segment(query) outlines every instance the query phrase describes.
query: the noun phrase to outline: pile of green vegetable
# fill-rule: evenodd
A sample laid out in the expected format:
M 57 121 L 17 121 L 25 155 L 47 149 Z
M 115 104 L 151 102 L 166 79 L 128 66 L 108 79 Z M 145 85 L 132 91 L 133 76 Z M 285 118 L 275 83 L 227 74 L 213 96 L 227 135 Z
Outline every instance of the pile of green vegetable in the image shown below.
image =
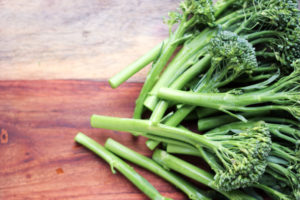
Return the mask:
M 136 103 L 133 119 L 128 119 L 96 115 L 91 116 L 91 127 L 131 132 L 134 136 L 143 136 L 148 138 L 146 144 L 153 152 L 152 159 L 139 154 L 109 138 L 103 147 L 80 132 L 74 140 L 95 152 L 110 164 L 113 172 L 115 167 L 151 199 L 166 199 L 149 182 L 139 175 L 120 158 L 122 158 L 145 168 L 169 181 L 186 194 L 189 199 L 226 199 L 239 200 L 262 199 L 261 194 L 280 200 L 300 200 L 300 47 L 300 33 L 298 0 L 220 0 L 213 4 L 211 0 L 183 0 L 177 12 L 170 12 L 166 22 L 169 27 L 169 37 L 160 44 L 109 80 L 110 85 L 114 88 L 119 86 L 137 72 L 152 62 L 152 65 Z M 177 154 L 190 155 L 201 162 L 205 161 L 212 170 L 206 171 L 176 156 Z M 213 191 L 207 192 L 199 189 L 179 175 L 192 179 L 209 187 Z M 197 123 L 199 131 L 198 133 L 187 128 Z M 143 113 L 151 113 L 147 120 Z

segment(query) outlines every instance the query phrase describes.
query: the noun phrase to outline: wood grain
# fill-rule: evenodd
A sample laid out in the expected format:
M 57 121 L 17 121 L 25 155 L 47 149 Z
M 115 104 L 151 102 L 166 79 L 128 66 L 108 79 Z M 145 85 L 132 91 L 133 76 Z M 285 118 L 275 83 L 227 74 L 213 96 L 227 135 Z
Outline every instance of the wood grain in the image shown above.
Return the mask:
M 141 87 L 139 83 L 128 83 L 116 90 L 111 89 L 106 83 L 90 81 L 61 81 L 0 81 L 0 129 L 7 132 L 7 142 L 0 143 L 0 200 L 35 200 L 39 199 L 48 200 L 76 199 L 85 200 L 107 200 L 112 199 L 133 200 L 148 199 L 120 174 L 113 175 L 108 164 L 74 142 L 73 139 L 78 131 L 82 131 L 102 144 L 110 137 L 145 155 L 152 154 L 145 146 L 145 138 L 134 139 L 130 134 L 90 128 L 89 121 L 91 114 L 95 113 L 114 116 L 131 117 L 135 100 Z M 178 199 L 185 199 L 184 195 L 172 186 L 156 176 L 136 166 L 137 171 L 147 178 L 163 195 Z
M 179 0 L 96 0 L 33 0 L 29 1 L 23 0 L 0 0 L 0 76 L 0 80 L 16 80 L 21 79 L 25 80 L 48 79 L 90 79 L 105 80 L 122 69 L 166 38 L 168 34 L 167 26 L 163 23 L 163 19 L 169 11 L 177 8 Z M 148 70 L 145 70 L 134 77 L 131 81 L 141 81 Z

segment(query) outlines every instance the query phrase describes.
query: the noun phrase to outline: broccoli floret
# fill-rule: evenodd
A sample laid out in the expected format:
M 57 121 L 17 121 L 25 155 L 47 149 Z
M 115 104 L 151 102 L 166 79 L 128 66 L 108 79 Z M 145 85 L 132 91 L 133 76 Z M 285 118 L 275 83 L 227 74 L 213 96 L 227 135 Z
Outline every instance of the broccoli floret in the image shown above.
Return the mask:
M 215 20 L 213 3 L 212 0 L 184 0 L 180 5 L 180 7 L 183 13 L 187 13 L 185 14 L 190 15 L 195 18 L 197 23 L 204 24 L 212 25 L 213 24 Z
M 271 150 L 267 158 L 267 166 L 265 170 L 268 175 L 266 179 L 275 179 L 275 182 L 279 181 L 284 183 L 282 187 L 276 189 L 283 193 L 294 197 L 289 198 L 294 199 L 299 194 L 300 180 L 300 165 L 299 152 L 299 148 L 298 143 L 300 136 L 300 131 L 291 127 L 287 125 L 269 123 L 265 123 L 265 125 L 269 130 L 272 137 L 272 141 Z M 231 134 L 227 134 L 232 130 L 239 131 L 248 129 L 255 126 L 258 122 L 252 120 L 246 123 L 238 122 L 230 123 L 211 130 L 204 135 L 208 136 L 229 135 Z M 265 183 L 266 177 L 265 175 L 258 181 L 261 183 L 273 187 L 280 184 L 268 184 L 266 181 Z
M 270 134 L 267 127 L 265 126 L 264 122 L 259 122 L 253 127 L 246 130 L 241 130 L 237 133 L 230 131 L 225 135 L 215 135 L 208 138 L 211 140 L 215 140 L 222 143 L 222 148 L 219 148 L 216 154 L 219 159 L 225 168 L 225 170 L 220 170 L 216 171 L 215 181 L 221 190 L 228 191 L 235 189 L 247 187 L 259 180 L 259 179 L 264 172 L 267 165 L 266 158 L 268 156 L 271 149 L 271 141 Z
M 243 71 L 247 73 L 251 73 L 254 68 L 258 67 L 257 60 L 255 54 L 255 50 L 251 44 L 245 39 L 239 36 L 235 33 L 227 31 L 223 31 L 210 41 L 211 45 L 210 46 L 210 51 L 213 56 L 213 61 L 212 65 L 223 65 L 228 68 L 237 69 L 238 72 Z
M 226 31 L 221 31 L 210 41 L 209 50 L 212 57 L 211 61 L 211 65 L 207 72 L 203 76 L 196 85 L 194 89 L 192 89 L 196 92 L 207 91 L 216 91 L 220 87 L 224 86 L 228 84 L 234 80 L 242 74 L 251 74 L 254 69 L 258 67 L 254 49 L 250 43 L 245 39 L 232 32 Z

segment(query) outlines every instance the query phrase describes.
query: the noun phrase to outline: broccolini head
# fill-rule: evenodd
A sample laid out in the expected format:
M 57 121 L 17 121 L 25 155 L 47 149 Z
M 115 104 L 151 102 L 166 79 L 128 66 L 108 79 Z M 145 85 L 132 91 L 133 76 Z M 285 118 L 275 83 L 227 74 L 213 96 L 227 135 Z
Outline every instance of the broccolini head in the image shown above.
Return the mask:
M 183 13 L 189 17 L 195 17 L 196 21 L 196 23 L 212 25 L 213 24 L 215 20 L 214 13 L 214 9 L 212 0 L 183 0 L 185 1 L 181 2 L 180 7 Z
M 227 68 L 232 69 L 233 72 L 239 74 L 242 72 L 251 73 L 254 68 L 258 67 L 257 60 L 255 54 L 255 50 L 252 45 L 245 39 L 239 36 L 235 33 L 228 31 L 222 31 L 215 37 L 210 41 L 210 51 L 213 56 L 212 63 L 213 65 L 224 66 Z
M 288 34 L 287 33 L 285 38 L 286 42 L 286 45 L 282 47 L 282 51 L 280 52 L 284 52 L 284 56 L 286 61 L 289 65 L 298 65 L 299 67 L 300 53 L 300 26 L 298 26 Z M 298 63 L 298 64 L 296 63 L 297 61 Z
M 170 31 L 174 24 L 179 23 L 177 22 L 183 23 L 185 29 L 188 30 L 198 24 L 203 24 L 211 26 L 213 26 L 215 21 L 214 13 L 214 9 L 212 0 L 183 0 L 180 4 L 180 8 L 181 12 L 173 11 L 174 12 L 169 12 L 169 18 L 165 20 L 165 23 L 168 24 Z
M 296 27 L 299 23 L 299 18 L 298 1 L 296 0 L 271 0 L 269 1 L 260 1 L 258 4 L 259 9 L 261 9 L 260 16 L 258 16 L 260 22 L 273 26 L 273 28 L 275 28 L 280 31 Z
M 253 127 L 249 127 L 243 130 L 237 130 L 231 131 L 224 135 L 229 137 L 221 137 L 221 135 L 216 135 L 211 137 L 210 139 L 218 141 L 222 144 L 222 147 L 217 150 L 216 154 L 224 168 L 224 170 L 220 170 L 216 171 L 215 180 L 216 185 L 218 186 L 220 190 L 228 191 L 237 189 L 247 187 L 254 183 L 258 181 L 265 171 L 267 164 L 266 159 L 270 152 L 272 143 L 270 135 L 269 130 L 264 122 L 260 121 L 260 122 L 255 123 Z

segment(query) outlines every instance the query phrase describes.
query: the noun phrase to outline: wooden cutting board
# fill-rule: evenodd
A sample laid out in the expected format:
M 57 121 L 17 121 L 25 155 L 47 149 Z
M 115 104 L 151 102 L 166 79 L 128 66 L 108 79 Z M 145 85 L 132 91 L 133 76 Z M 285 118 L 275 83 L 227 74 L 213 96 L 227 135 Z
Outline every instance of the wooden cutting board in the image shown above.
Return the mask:
M 103 145 L 107 138 L 111 137 L 145 155 L 151 154 L 144 145 L 145 138 L 133 138 L 130 134 L 90 128 L 89 120 L 92 113 L 123 117 L 131 117 L 135 100 L 141 87 L 141 83 L 129 83 L 116 90 L 111 89 L 106 82 L 108 78 L 145 53 L 168 36 L 168 28 L 163 22 L 163 17 L 167 15 L 168 11 L 177 8 L 179 0 L 152 1 L 140 0 L 34 0 L 30 1 L 20 0 L 0 0 L 0 146 L 0 200 L 63 199 L 97 200 L 120 199 L 148 199 L 120 174 L 113 175 L 107 163 L 80 146 L 75 144 L 73 140 L 78 131 L 82 131 Z M 163 180 L 142 169 L 136 167 L 137 171 L 147 178 L 164 195 L 177 199 L 185 199 L 184 195 Z M 147 68 L 132 78 L 132 82 L 143 82 Z
M 151 152 L 144 146 L 145 138 L 133 138 L 129 133 L 125 133 L 91 128 L 89 122 L 90 116 L 94 113 L 106 115 L 125 117 L 131 117 L 135 100 L 141 87 L 140 83 L 128 83 L 115 90 L 111 89 L 107 83 L 103 82 L 87 81 L 55 80 L 51 81 L 0 81 L 0 129 L 1 133 L 0 146 L 0 200 L 37 199 L 53 199 L 57 200 L 68 199 L 92 200 L 125 199 L 148 199 L 120 174 L 113 175 L 107 163 L 73 141 L 74 137 L 80 130 L 102 144 L 110 137 L 131 148 L 145 155 L 151 156 Z M 185 199 L 185 196 L 168 183 L 143 169 L 136 167 L 137 171 L 152 183 L 163 195 L 177 199 Z

